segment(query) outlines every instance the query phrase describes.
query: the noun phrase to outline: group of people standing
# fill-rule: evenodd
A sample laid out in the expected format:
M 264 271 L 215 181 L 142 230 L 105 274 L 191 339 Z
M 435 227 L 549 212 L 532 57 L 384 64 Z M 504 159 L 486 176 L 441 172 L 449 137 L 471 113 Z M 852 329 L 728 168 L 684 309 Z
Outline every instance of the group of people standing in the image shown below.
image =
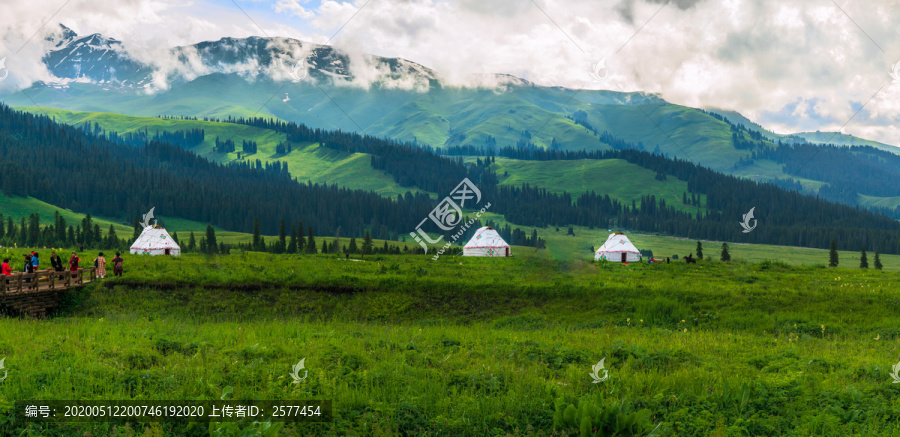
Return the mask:
M 37 252 L 32 252 L 29 254 L 23 254 L 24 260 L 24 267 L 23 272 L 27 274 L 33 273 L 39 270 L 40 266 L 40 260 Z M 97 276 L 101 279 L 105 278 L 107 273 L 106 269 L 107 261 L 102 251 L 94 260 L 94 265 L 97 269 Z M 113 272 L 115 276 L 122 276 L 124 270 L 123 266 L 124 260 L 117 251 L 116 258 L 112 259 L 113 267 Z M 62 259 L 55 252 L 51 252 L 50 261 L 52 269 L 58 272 L 64 271 Z M 70 272 L 77 272 L 80 267 L 81 258 L 73 251 L 68 263 Z M 9 259 L 5 258 L 0 266 L 0 275 L 7 276 L 12 276 L 12 270 L 9 264 Z M 30 282 L 31 278 L 26 278 L 26 283 Z

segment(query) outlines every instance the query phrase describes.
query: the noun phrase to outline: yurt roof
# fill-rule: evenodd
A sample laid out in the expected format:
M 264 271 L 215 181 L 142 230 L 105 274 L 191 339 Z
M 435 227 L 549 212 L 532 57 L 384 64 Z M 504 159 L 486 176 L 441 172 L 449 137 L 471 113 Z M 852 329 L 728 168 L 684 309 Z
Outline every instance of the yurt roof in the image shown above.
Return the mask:
M 640 251 L 633 245 L 625 234 L 617 231 L 616 233 L 610 234 L 606 242 L 596 251 L 597 253 L 604 252 L 613 252 L 640 253 Z
M 133 249 L 156 250 L 173 249 L 181 249 L 179 245 L 175 242 L 165 229 L 164 227 L 155 225 L 146 227 L 130 248 Z
M 505 242 L 496 230 L 488 226 L 483 227 L 478 229 L 475 234 L 467 243 L 464 247 L 469 249 L 480 248 L 496 248 L 509 247 L 508 243 Z

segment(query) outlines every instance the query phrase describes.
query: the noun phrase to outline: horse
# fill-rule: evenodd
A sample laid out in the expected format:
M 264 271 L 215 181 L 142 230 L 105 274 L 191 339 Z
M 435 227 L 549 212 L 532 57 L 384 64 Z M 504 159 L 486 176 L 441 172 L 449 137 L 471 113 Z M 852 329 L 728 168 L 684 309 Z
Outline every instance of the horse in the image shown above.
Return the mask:
M 685 257 L 684 258 L 685 262 L 689 264 L 696 264 L 696 259 L 691 255 L 693 255 L 692 253 Z

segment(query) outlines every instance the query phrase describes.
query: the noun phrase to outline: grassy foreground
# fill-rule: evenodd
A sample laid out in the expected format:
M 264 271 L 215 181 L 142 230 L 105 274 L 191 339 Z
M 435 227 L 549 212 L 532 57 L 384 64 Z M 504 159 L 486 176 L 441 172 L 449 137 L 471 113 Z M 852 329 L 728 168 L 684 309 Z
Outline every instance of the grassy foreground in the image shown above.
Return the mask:
M 630 422 L 637 435 L 776 435 L 895 435 L 900 432 L 900 384 L 892 384 L 891 367 L 900 357 L 900 288 L 895 273 L 791 266 L 775 262 L 644 265 L 565 263 L 533 259 L 477 259 L 446 256 L 435 262 L 424 256 L 385 256 L 350 262 L 327 256 L 281 256 L 247 253 L 223 257 L 185 256 L 178 258 L 127 257 L 126 277 L 94 285 L 68 297 L 60 314 L 48 320 L 0 319 L 0 352 L 10 376 L 0 383 L 0 432 L 4 435 L 119 435 L 630 435 L 623 433 L 593 434 Z M 266 427 L 261 424 L 66 424 L 43 427 L 15 421 L 9 409 L 16 399 L 220 399 L 334 399 L 334 423 Z M 291 384 L 291 366 L 304 357 L 310 377 L 299 384 Z M 591 366 L 604 358 L 609 379 L 592 384 Z

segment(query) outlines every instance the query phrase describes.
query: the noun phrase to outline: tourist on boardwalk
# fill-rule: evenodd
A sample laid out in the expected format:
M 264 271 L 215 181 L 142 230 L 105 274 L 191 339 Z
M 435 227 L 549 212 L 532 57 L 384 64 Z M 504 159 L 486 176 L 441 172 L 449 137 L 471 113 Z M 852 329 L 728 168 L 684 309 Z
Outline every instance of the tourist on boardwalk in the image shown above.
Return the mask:
M 94 261 L 94 264 L 97 269 L 97 276 L 101 279 L 105 278 L 106 272 L 106 263 L 107 261 L 101 251 L 98 256 Z
M 117 252 L 115 257 L 112 261 L 114 264 L 114 276 L 122 276 L 124 268 L 123 269 L 123 264 L 124 260 L 123 259 L 120 255 L 121 254 Z
M 72 252 L 72 256 L 69 261 L 70 271 L 73 272 L 77 272 L 77 271 L 79 267 L 80 258 L 77 256 L 76 252 Z M 77 275 L 73 275 L 73 278 L 77 278 Z
M 34 273 L 34 266 L 32 262 L 32 256 L 28 254 L 24 254 L 25 260 L 24 274 L 29 274 Z M 25 283 L 31 283 L 31 278 L 29 277 L 24 280 Z M 29 289 L 33 288 L 30 285 L 28 288 Z
M 61 259 L 54 251 L 51 254 L 50 262 L 53 269 L 58 272 L 62 272 L 64 270 Z
M 39 269 L 39 262 L 38 253 L 36 252 L 32 252 L 32 258 L 31 256 L 34 273 L 35 271 L 36 273 Z
M 0 273 L 4 276 L 10 276 L 12 275 L 12 271 L 9 264 L 9 258 L 4 258 L 3 261 L 2 265 L 0 265 Z M 8 283 L 8 279 L 6 279 L 6 283 Z

